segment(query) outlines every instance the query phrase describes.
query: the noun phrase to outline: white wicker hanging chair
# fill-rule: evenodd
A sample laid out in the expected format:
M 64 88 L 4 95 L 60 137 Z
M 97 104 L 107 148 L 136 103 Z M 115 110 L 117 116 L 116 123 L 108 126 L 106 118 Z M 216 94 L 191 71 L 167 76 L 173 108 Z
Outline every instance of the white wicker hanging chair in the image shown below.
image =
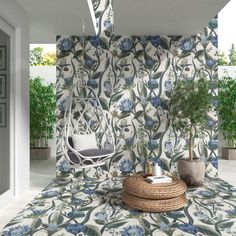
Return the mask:
M 83 89 L 83 91 L 86 91 L 86 97 L 82 97 L 78 95 L 75 95 L 75 90 L 72 88 L 66 110 L 64 120 L 65 118 L 64 138 L 62 144 L 62 148 L 65 157 L 69 163 L 70 167 L 82 168 L 95 167 L 103 165 L 107 162 L 104 162 L 115 154 L 115 146 L 114 137 L 110 127 L 105 113 L 102 108 L 101 104 L 97 96 L 94 92 L 92 88 L 88 86 L 81 86 L 76 88 L 78 92 L 76 93 L 80 94 L 79 89 Z M 72 135 L 82 135 L 81 137 L 86 134 L 91 134 L 95 133 L 96 140 L 97 144 L 97 148 L 90 148 L 83 150 L 76 150 L 73 143 Z

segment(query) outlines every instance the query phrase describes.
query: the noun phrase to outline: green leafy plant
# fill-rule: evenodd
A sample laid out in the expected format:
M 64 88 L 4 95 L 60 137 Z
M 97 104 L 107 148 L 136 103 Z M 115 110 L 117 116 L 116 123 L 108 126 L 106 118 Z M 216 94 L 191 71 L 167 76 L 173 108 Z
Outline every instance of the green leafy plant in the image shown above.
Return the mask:
M 228 66 L 229 64 L 228 60 L 224 53 L 219 53 L 218 60 L 218 65 L 221 66 Z
M 235 44 L 232 44 L 230 49 L 229 52 L 229 56 L 228 54 L 229 60 L 229 66 L 235 66 L 236 64 L 236 49 L 234 45 Z
M 56 54 L 57 53 L 53 52 L 44 53 L 44 51 L 42 47 L 37 47 L 30 50 L 30 66 L 55 66 L 56 64 Z
M 52 52 L 47 52 L 49 53 L 45 53 L 43 56 L 43 60 L 41 64 L 41 65 L 50 66 L 55 66 L 56 64 L 56 53 Z
M 219 53 L 218 61 L 218 65 L 221 66 L 236 66 L 236 49 L 234 44 L 232 44 L 230 50 L 229 48 L 229 52 L 226 56 L 223 51 Z
M 207 118 L 207 114 L 211 107 L 211 100 L 212 96 L 209 89 L 209 82 L 203 78 L 196 80 L 189 79 L 183 80 L 179 80 L 175 85 L 171 99 L 170 104 L 170 115 L 172 119 L 172 125 L 177 131 L 181 131 L 189 135 L 188 150 L 189 148 L 189 159 L 192 160 L 193 158 L 193 145 L 194 137 L 196 134 L 197 129 L 203 128 L 205 126 Z
M 43 48 L 41 47 L 37 47 L 30 50 L 30 66 L 33 66 L 40 65 L 43 60 Z
M 219 79 L 218 88 L 219 88 L 218 93 L 218 107 L 217 107 L 219 119 L 219 127 L 222 131 L 224 138 L 228 143 L 228 147 L 235 147 L 236 135 L 236 80 L 233 78 L 227 76 L 220 80 Z
M 55 87 L 53 83 L 46 85 L 43 84 L 43 79 L 39 77 L 34 79 L 30 79 L 30 137 L 31 147 L 37 147 L 41 146 L 48 147 L 48 139 L 53 138 L 53 130 L 56 119 L 55 111 L 56 109 L 56 100 Z

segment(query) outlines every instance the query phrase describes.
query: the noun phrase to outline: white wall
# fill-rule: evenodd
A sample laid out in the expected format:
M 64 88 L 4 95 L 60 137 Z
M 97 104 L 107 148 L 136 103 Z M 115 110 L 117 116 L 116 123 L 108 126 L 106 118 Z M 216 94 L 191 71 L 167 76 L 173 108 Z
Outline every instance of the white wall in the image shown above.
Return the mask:
M 10 118 L 14 121 L 13 138 L 11 141 L 11 151 L 13 151 L 14 158 L 15 174 L 14 183 L 15 181 L 15 195 L 19 195 L 29 190 L 29 172 L 30 168 L 29 161 L 29 98 L 28 94 L 29 74 L 29 19 L 25 11 L 13 0 L 0 0 L 0 17 L 4 19 L 9 24 L 14 28 L 15 34 L 14 47 L 14 62 L 15 66 L 11 80 L 11 94 L 12 104 L 14 108 L 14 112 L 12 115 L 15 116 Z
M 30 66 L 30 78 L 34 78 L 40 76 L 38 77 L 44 78 L 44 82 L 47 84 L 52 83 L 56 83 L 56 66 Z M 54 130 L 54 136 L 52 140 L 49 140 L 49 146 L 51 149 L 51 157 L 56 158 L 56 133 Z
M 30 66 L 30 78 L 34 78 L 38 76 L 44 78 L 45 83 L 56 83 L 56 66 Z
M 236 79 L 236 66 L 218 66 L 218 75 L 219 79 L 223 78 L 224 76 L 228 76 L 232 77 Z

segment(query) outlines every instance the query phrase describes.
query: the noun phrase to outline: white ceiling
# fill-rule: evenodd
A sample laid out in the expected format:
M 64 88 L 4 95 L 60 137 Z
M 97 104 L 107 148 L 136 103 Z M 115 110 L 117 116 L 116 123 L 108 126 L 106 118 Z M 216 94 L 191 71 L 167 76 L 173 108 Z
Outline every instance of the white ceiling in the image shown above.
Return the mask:
M 151 35 L 155 34 L 166 35 L 195 35 L 217 14 L 230 0 L 113 0 L 114 18 L 114 30 L 115 34 L 120 35 L 128 34 L 129 35 Z
M 196 35 L 208 22 L 214 16 L 226 5 L 229 0 L 113 0 L 114 18 L 114 26 L 115 34 L 120 35 L 151 35 L 155 34 L 168 35 Z M 82 26 L 82 21 L 84 18 L 85 26 L 85 35 L 95 35 L 94 20 L 94 13 L 90 14 L 91 4 L 88 6 L 87 0 L 15 0 L 21 6 L 22 6 L 30 17 L 30 39 L 31 43 L 56 43 L 56 35 L 82 35 L 83 31 Z
M 83 19 L 84 21 L 85 27 L 84 31 L 86 35 L 94 35 L 95 31 L 87 0 L 15 0 L 21 7 L 25 9 L 30 18 L 30 43 L 56 43 L 56 35 L 83 35 Z

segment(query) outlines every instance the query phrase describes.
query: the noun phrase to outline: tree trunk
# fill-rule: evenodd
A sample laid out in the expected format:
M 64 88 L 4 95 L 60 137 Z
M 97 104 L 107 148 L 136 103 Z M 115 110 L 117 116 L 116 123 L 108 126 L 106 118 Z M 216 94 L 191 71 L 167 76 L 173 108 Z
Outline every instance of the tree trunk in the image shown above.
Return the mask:
M 189 159 L 192 160 L 193 160 L 193 138 L 192 127 L 192 123 L 190 126 L 189 141 Z

